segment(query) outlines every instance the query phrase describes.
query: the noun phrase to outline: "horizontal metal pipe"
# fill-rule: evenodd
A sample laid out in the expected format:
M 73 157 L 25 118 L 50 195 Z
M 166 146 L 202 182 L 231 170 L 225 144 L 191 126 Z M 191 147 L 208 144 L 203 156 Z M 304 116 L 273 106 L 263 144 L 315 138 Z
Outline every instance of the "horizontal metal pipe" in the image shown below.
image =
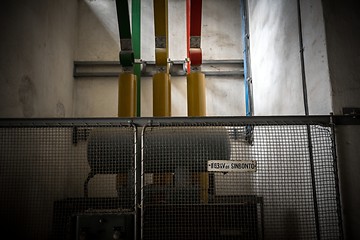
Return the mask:
M 74 61 L 74 66 L 93 66 L 91 65 L 104 66 L 108 65 L 115 66 L 121 66 L 121 64 L 117 61 Z M 244 63 L 243 59 L 225 59 L 223 60 L 203 60 L 202 63 L 203 64 L 242 64 Z M 136 60 L 138 61 L 135 61 L 135 64 L 142 64 L 155 65 L 155 61 Z M 184 60 L 171 60 L 168 62 L 176 64 L 183 64 L 187 62 Z
M 75 72 L 74 77 L 90 77 L 88 78 L 95 77 L 118 77 L 121 72 L 83 72 L 81 73 L 76 73 Z M 243 71 L 201 71 L 207 76 L 236 76 L 243 77 Z M 173 76 L 186 76 L 186 73 L 176 72 L 171 72 L 172 77 Z M 154 75 L 151 73 L 144 73 L 140 76 L 145 77 L 151 77 Z
M 300 125 L 313 124 L 328 125 L 333 122 L 336 125 L 360 125 L 360 116 L 326 115 L 313 115 L 309 116 L 259 116 L 247 117 L 243 116 L 223 117 L 168 117 L 156 118 L 152 117 L 130 118 L 28 118 L 0 118 L 0 127 L 64 127 L 68 126 L 72 127 L 77 126 L 109 126 L 116 125 L 129 126 L 133 125 L 140 126 L 144 126 L 150 123 L 155 125 L 176 124 L 187 124 L 198 125 L 215 124 L 230 125 L 234 124 L 241 125 Z
M 86 77 L 117 77 L 123 71 L 119 62 L 115 61 L 74 61 L 74 70 L 73 75 L 75 78 Z M 204 60 L 202 66 L 202 72 L 207 76 L 236 76 L 243 77 L 244 73 L 243 68 L 243 60 L 239 59 L 238 60 Z M 186 76 L 186 60 L 175 60 L 173 61 L 169 61 L 170 65 L 170 74 L 173 76 Z M 158 70 L 156 65 L 154 61 L 144 61 L 140 60 L 135 63 L 142 65 L 142 69 L 141 76 L 148 77 L 153 76 Z M 216 66 L 217 67 L 223 67 L 227 69 L 221 70 L 217 70 L 215 71 L 211 70 Z M 100 69 L 98 68 L 104 68 L 108 70 Z M 210 70 L 206 70 L 208 67 Z

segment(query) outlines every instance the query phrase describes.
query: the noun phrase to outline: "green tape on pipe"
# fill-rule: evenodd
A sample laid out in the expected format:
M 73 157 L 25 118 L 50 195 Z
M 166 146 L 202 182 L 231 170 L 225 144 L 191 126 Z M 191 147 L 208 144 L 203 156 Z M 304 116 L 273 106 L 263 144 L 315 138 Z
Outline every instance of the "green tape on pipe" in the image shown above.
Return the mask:
M 121 51 L 120 54 L 120 62 L 123 68 L 124 67 L 131 67 L 133 65 L 134 59 L 134 53 L 129 51 Z
M 167 0 L 155 0 L 153 1 L 154 9 L 154 17 L 155 29 L 154 29 L 156 37 L 165 36 L 167 35 L 167 10 Z
M 133 36 L 132 41 L 133 45 L 134 55 L 136 59 L 140 59 L 141 49 L 141 24 L 141 1 L 139 0 L 132 0 L 132 32 Z
M 134 54 L 135 59 L 141 59 L 141 0 L 132 0 L 132 33 L 133 35 L 132 42 Z M 137 116 L 140 117 L 141 115 L 141 65 L 135 63 L 134 68 L 134 73 L 137 77 Z
M 153 2 L 154 6 L 154 10 L 155 44 L 155 61 L 157 66 L 166 66 L 166 72 L 168 72 L 169 71 L 167 62 L 168 54 L 168 45 L 169 47 L 168 40 L 168 0 L 154 0 Z
M 141 66 L 138 64 L 137 63 L 134 67 L 134 73 L 137 77 L 137 109 L 136 116 L 139 117 L 141 116 L 141 84 Z
M 131 39 L 130 22 L 129 15 L 128 0 L 116 0 L 116 4 L 118 23 L 119 29 L 120 39 Z

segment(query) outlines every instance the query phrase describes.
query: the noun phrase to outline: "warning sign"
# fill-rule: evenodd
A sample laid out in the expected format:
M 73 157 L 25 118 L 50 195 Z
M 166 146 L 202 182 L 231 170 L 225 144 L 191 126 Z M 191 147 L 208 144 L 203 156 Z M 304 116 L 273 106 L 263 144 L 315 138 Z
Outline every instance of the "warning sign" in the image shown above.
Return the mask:
M 220 160 L 219 160 L 209 160 L 208 163 L 208 172 L 256 172 L 257 170 L 257 162 L 255 161 L 251 161 L 247 160 L 241 161 Z

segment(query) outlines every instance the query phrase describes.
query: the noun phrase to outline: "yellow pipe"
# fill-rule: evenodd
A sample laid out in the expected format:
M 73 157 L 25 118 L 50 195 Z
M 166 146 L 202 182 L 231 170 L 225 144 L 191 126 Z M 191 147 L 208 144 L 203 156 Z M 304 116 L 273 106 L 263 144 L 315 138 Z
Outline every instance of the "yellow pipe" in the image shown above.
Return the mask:
M 208 203 L 208 198 L 209 180 L 209 176 L 208 172 L 200 172 L 199 175 L 199 181 L 201 190 L 200 195 L 200 199 L 201 199 L 203 203 Z
M 157 66 L 161 66 L 166 68 L 166 71 L 168 74 L 169 70 L 169 64 L 167 63 L 169 46 L 168 37 L 168 0 L 155 0 L 153 1 L 154 7 L 154 12 L 155 34 L 155 61 Z
M 167 9 L 168 1 L 166 0 L 154 0 L 153 2 L 154 6 L 154 10 L 155 14 L 154 13 L 155 31 L 155 36 L 163 36 L 165 37 L 167 33 Z
M 162 66 L 168 68 L 167 64 L 168 54 L 167 50 L 163 48 L 156 48 L 155 51 L 155 61 L 157 66 Z
M 187 75 L 187 89 L 188 111 L 188 116 L 206 116 L 206 106 L 205 85 L 205 76 L 203 73 L 199 72 L 192 72 Z
M 118 86 L 118 117 L 136 117 L 136 98 L 137 88 L 136 79 L 136 75 L 129 72 L 124 72 L 119 75 Z M 116 175 L 116 189 L 126 186 L 127 182 L 127 173 L 120 173 Z
M 170 75 L 164 72 L 160 72 L 153 75 L 153 116 L 156 117 L 164 117 L 171 116 L 171 86 Z
M 205 74 L 200 72 L 196 71 L 194 72 L 190 72 L 187 76 L 187 89 L 188 111 L 188 116 L 192 117 L 199 116 L 206 116 L 206 106 L 205 83 Z M 200 198 L 203 203 L 208 203 L 209 198 L 208 194 L 209 184 L 209 175 L 206 171 L 197 173 L 199 178 L 200 192 Z
M 118 117 L 135 117 L 136 115 L 136 87 L 137 89 L 136 82 L 136 75 L 133 74 L 128 72 L 123 72 L 125 73 L 120 74 L 118 84 Z

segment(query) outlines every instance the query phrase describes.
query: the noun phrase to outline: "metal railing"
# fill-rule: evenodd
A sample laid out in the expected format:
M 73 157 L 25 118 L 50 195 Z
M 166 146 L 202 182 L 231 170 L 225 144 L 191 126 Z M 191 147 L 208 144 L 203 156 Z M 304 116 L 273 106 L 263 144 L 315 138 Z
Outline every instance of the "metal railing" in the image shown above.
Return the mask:
M 215 239 L 237 239 L 241 236 L 246 239 L 285 239 L 291 236 L 300 239 L 343 239 L 334 128 L 338 125 L 360 124 L 358 116 L 277 116 L 270 117 L 131 118 L 53 119 L 0 119 L 0 190 L 1 217 L 4 230 L 19 238 L 25 236 L 35 239 L 63 239 L 81 236 L 91 229 L 104 227 L 104 234 L 114 230 L 113 222 L 120 219 L 124 224 L 115 228 L 129 239 L 166 239 L 170 238 Z M 89 173 L 93 173 L 91 180 L 86 182 Z M 311 151 L 308 143 L 310 133 Z

